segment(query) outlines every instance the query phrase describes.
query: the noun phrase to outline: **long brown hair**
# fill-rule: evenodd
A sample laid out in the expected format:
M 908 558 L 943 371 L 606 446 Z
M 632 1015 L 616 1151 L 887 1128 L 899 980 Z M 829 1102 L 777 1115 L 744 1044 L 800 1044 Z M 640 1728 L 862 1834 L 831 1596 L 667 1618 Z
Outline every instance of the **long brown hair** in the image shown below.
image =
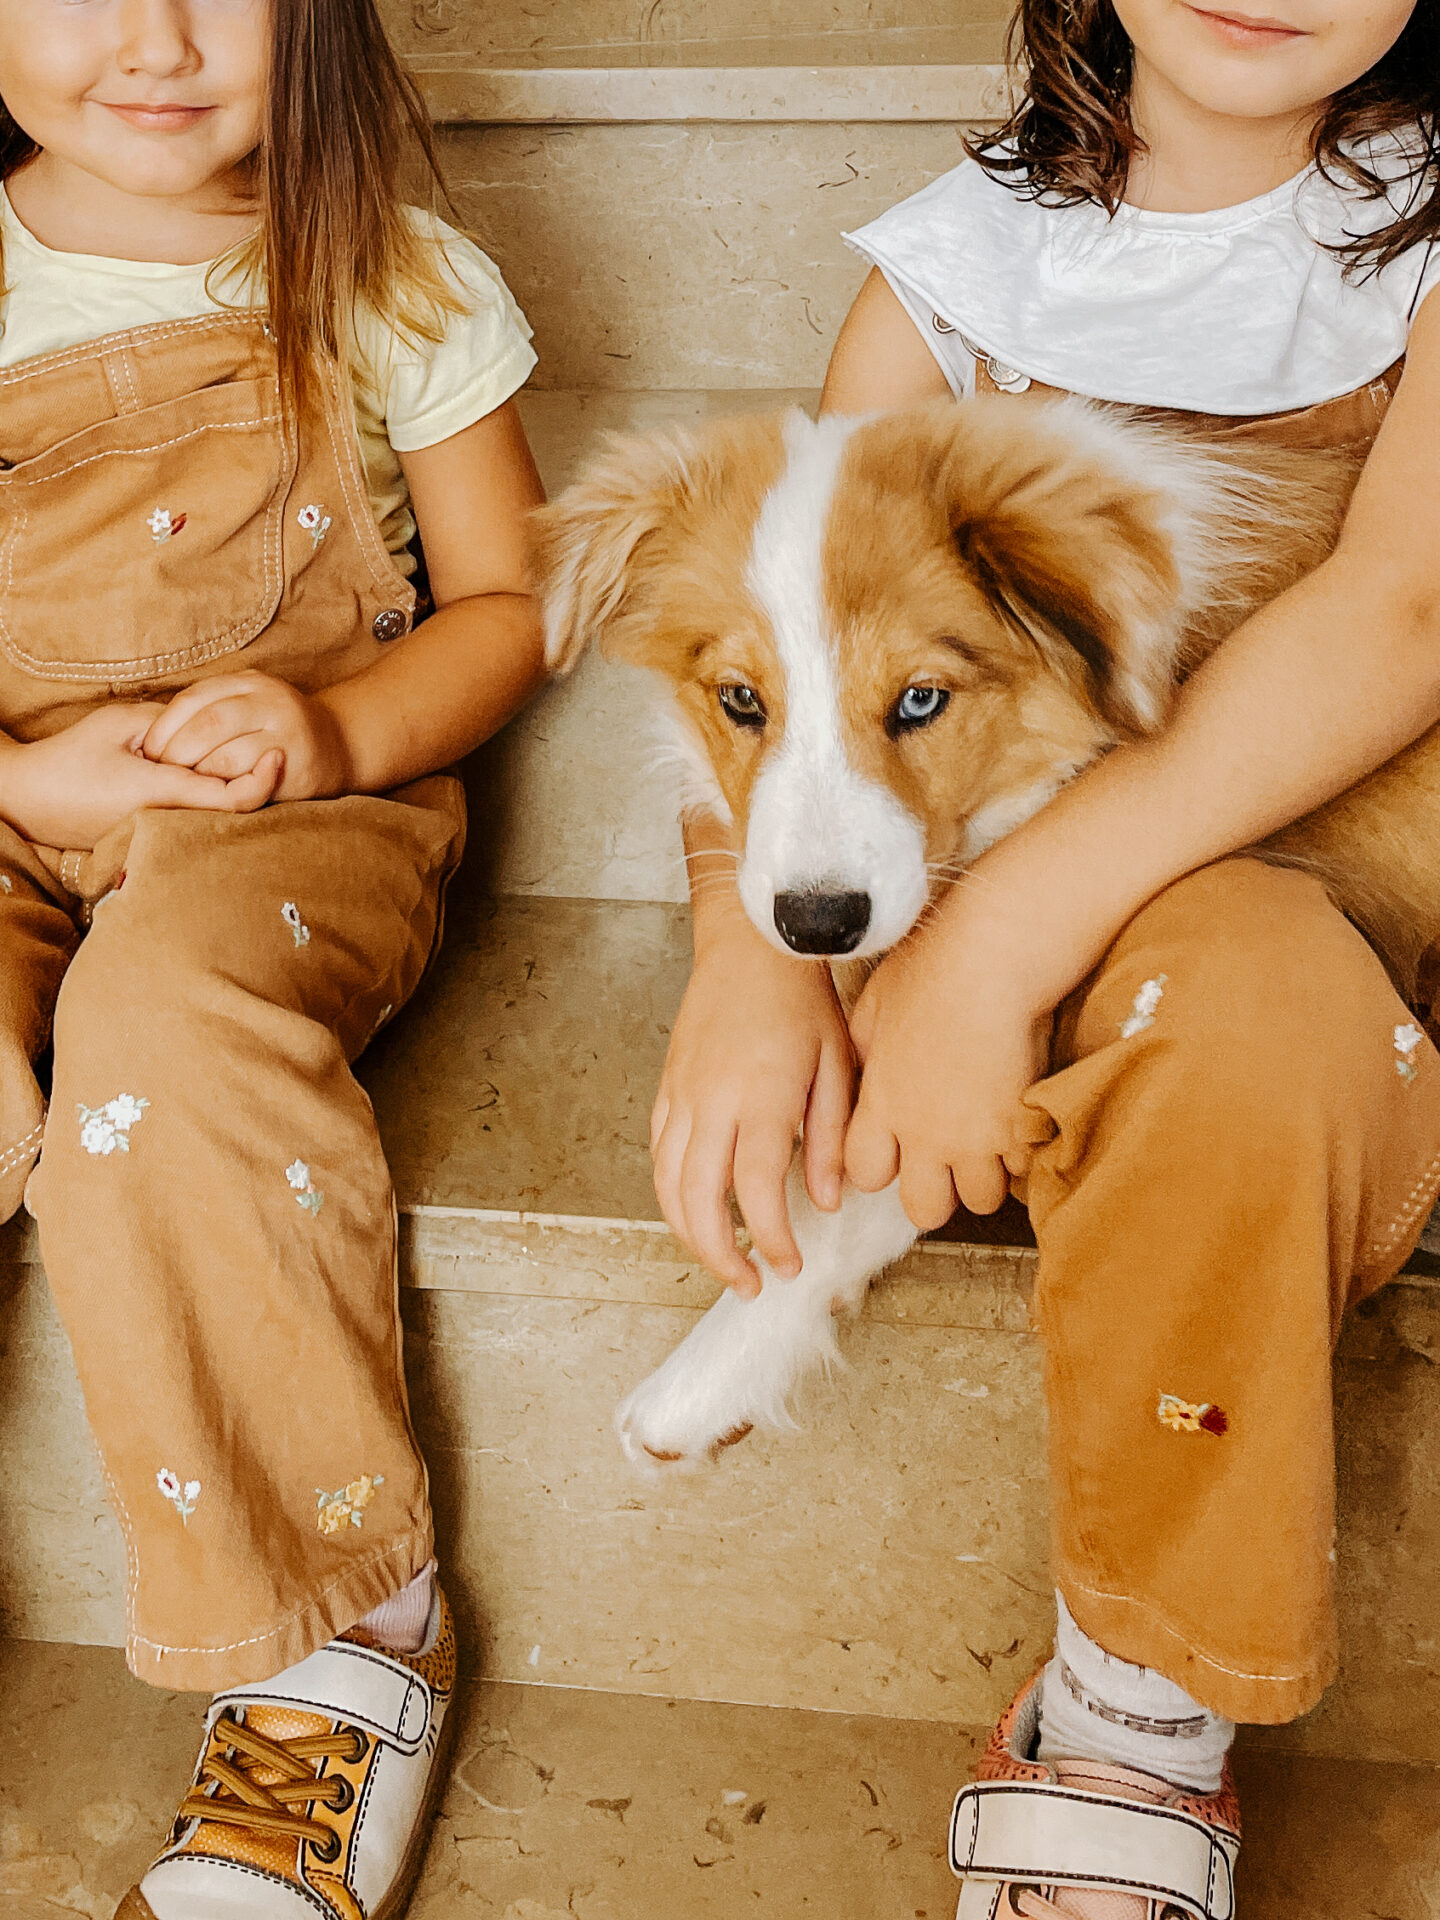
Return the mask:
M 966 143 L 973 158 L 1013 190 L 1056 206 L 1091 202 L 1113 213 L 1123 196 L 1130 165 L 1140 145 L 1130 118 L 1133 47 L 1109 0 L 1021 0 L 1010 27 L 1008 59 L 1024 76 L 1022 97 L 1000 130 Z M 1350 271 L 1378 270 L 1415 245 L 1440 243 L 1440 0 L 1420 0 L 1396 42 L 1372 68 L 1325 103 L 1312 135 L 1312 158 L 1331 179 L 1355 190 L 1362 200 L 1397 199 L 1401 210 L 1377 232 L 1347 240 L 1337 248 Z M 1373 136 L 1413 130 L 1415 134 L 1408 184 L 1372 161 L 1365 143 Z
M 326 358 L 347 364 L 353 352 L 356 309 L 367 309 L 412 337 L 434 341 L 462 302 L 439 247 L 404 211 L 400 185 L 406 168 L 429 182 L 430 198 L 452 213 L 422 97 L 389 45 L 373 0 L 270 0 L 270 60 L 264 131 L 252 162 L 259 219 L 256 234 L 221 263 L 225 280 L 264 286 L 285 396 L 296 408 L 314 397 L 317 365 Z M 0 180 L 7 178 L 39 150 L 0 103 Z

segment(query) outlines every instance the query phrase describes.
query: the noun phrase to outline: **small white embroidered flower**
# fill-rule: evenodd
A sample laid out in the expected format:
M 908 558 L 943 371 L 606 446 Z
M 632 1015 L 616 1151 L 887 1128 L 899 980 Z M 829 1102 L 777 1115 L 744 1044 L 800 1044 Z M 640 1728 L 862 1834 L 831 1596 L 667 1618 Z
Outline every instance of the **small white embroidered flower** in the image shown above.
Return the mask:
M 165 542 L 181 531 L 186 523 L 187 517 L 184 513 L 174 517 L 167 508 L 158 508 L 147 518 L 147 524 L 154 540 L 158 544 Z
M 1418 1064 L 1415 1058 L 1416 1051 L 1425 1037 L 1424 1031 L 1412 1024 L 1403 1024 L 1394 1029 L 1393 1043 L 1397 1057 L 1395 1064 L 1397 1073 L 1407 1084 L 1413 1082 L 1418 1074 Z
M 317 1215 L 324 1203 L 324 1194 L 313 1186 L 308 1165 L 298 1158 L 286 1171 L 287 1182 L 294 1191 L 298 1206 Z
M 1119 1031 L 1123 1039 L 1129 1039 L 1148 1029 L 1153 1023 L 1169 978 L 1163 974 L 1145 982 L 1135 996 L 1130 1016 L 1120 1024 Z
M 0 874 L 0 890 L 9 895 L 13 893 L 13 882 L 10 876 L 6 874 Z
M 77 1102 L 77 1114 L 80 1125 L 82 1147 L 92 1155 L 108 1156 L 117 1150 L 128 1153 L 130 1149 L 128 1134 L 139 1123 L 150 1103 L 146 1099 L 123 1093 L 98 1108 L 90 1108 Z
M 168 1468 L 159 1471 L 156 1477 L 158 1489 L 163 1497 L 174 1506 L 184 1525 L 188 1526 L 188 1519 L 193 1513 L 202 1489 L 200 1480 L 189 1480 L 182 1485 L 178 1475 Z
M 297 949 L 308 944 L 311 937 L 309 927 L 303 923 L 297 903 L 287 902 L 282 905 L 282 918 L 290 929 Z
M 322 543 L 332 524 L 331 517 L 326 514 L 322 505 L 312 504 L 301 508 L 297 515 L 298 524 L 311 535 L 313 546 L 318 547 Z

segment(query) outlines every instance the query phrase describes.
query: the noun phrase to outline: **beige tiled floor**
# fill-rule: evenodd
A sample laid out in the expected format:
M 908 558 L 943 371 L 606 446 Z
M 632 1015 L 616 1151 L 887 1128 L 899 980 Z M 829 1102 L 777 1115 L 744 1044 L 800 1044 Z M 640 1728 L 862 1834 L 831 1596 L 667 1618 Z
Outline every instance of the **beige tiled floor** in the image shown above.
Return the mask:
M 962 1730 L 927 1723 L 678 1702 L 548 1688 L 482 1685 L 466 1701 L 455 1770 L 412 1920 L 803 1920 L 950 1920 L 954 1891 L 941 1851 L 950 1796 L 973 1759 L 974 1740 Z M 7 1920 L 109 1920 L 115 1901 L 139 1871 L 188 1776 L 201 1701 L 139 1687 L 110 1651 L 9 1643 L 0 1648 L 0 1910 Z M 1430 1920 L 1440 1911 L 1440 1839 L 1434 1771 L 1296 1758 L 1250 1752 L 1240 1762 L 1250 1830 L 1240 1884 L 1243 1920 Z

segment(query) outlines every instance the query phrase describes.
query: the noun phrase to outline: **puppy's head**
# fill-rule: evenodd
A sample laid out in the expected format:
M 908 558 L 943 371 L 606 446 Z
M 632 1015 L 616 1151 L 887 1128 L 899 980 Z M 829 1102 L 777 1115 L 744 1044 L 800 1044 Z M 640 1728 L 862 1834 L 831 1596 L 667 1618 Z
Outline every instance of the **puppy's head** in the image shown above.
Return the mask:
M 1186 514 L 1156 471 L 1155 442 L 1078 408 L 1030 409 L 1001 398 L 858 421 L 765 415 L 615 444 L 580 483 L 536 517 L 536 554 L 551 665 L 564 670 L 593 637 L 613 656 L 653 669 L 666 683 L 693 799 L 735 828 L 741 897 L 757 926 L 775 943 L 804 954 L 878 954 L 909 931 L 937 885 L 1030 813 L 1105 746 L 1156 727 L 1166 713 L 1177 650 L 1200 569 Z

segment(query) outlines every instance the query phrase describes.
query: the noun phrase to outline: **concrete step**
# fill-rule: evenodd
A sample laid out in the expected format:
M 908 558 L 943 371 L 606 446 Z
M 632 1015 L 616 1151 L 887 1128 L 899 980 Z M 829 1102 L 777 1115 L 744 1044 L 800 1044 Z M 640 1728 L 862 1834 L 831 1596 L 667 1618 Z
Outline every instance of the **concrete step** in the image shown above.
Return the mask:
M 802 63 L 845 59 L 857 63 L 956 58 L 958 49 L 997 46 L 1010 10 L 1005 0 L 826 0 L 787 0 L 782 10 L 762 0 L 600 0 L 485 0 L 381 0 L 381 11 L 396 47 L 411 61 L 438 53 L 466 55 L 484 63 L 555 63 L 580 56 L 601 65 L 607 57 L 660 62 L 702 57 L 706 49 L 725 48 L 727 58 L 765 59 L 765 49 L 778 42 L 799 48 Z
M 981 1731 L 913 1721 L 719 1705 L 539 1686 L 483 1683 L 463 1695 L 456 1757 L 410 1920 L 733 1920 L 742 1913 L 761 1919 L 949 1920 L 956 1898 L 944 1853 L 950 1798 L 974 1766 Z M 138 1686 L 111 1651 L 0 1645 L 0 1891 L 7 1920 L 109 1919 L 116 1901 L 145 1869 L 190 1777 L 203 1701 Z M 1236 1757 L 1247 1831 L 1237 1880 L 1245 1920 L 1431 1920 L 1440 1907 L 1440 1860 L 1433 1769 L 1291 1756 L 1249 1748 Z
M 1023 1247 L 929 1241 L 892 1273 L 844 1341 L 850 1369 L 814 1397 L 802 1435 L 736 1448 L 714 1474 L 660 1487 L 637 1480 L 620 1458 L 609 1427 L 615 1401 L 681 1337 L 716 1290 L 657 1220 L 644 1146 L 647 1112 L 687 967 L 685 915 L 665 905 L 543 899 L 488 903 L 464 880 L 455 889 L 446 951 L 419 996 L 364 1063 L 404 1209 L 403 1274 L 408 1363 L 417 1423 L 433 1473 L 447 1576 L 488 1678 L 980 1726 L 989 1722 L 1045 1651 L 1052 1623 L 1038 1353 L 1028 1325 L 1034 1254 Z M 1341 1348 L 1341 1583 L 1346 1655 L 1343 1676 L 1317 1714 L 1274 1737 L 1301 1752 L 1440 1761 L 1440 1587 L 1440 1294 L 1417 1273 L 1357 1314 Z M 120 1546 L 103 1495 L 67 1353 L 27 1233 L 8 1239 L 0 1315 L 0 1591 L 7 1632 L 26 1638 L 118 1643 Z

